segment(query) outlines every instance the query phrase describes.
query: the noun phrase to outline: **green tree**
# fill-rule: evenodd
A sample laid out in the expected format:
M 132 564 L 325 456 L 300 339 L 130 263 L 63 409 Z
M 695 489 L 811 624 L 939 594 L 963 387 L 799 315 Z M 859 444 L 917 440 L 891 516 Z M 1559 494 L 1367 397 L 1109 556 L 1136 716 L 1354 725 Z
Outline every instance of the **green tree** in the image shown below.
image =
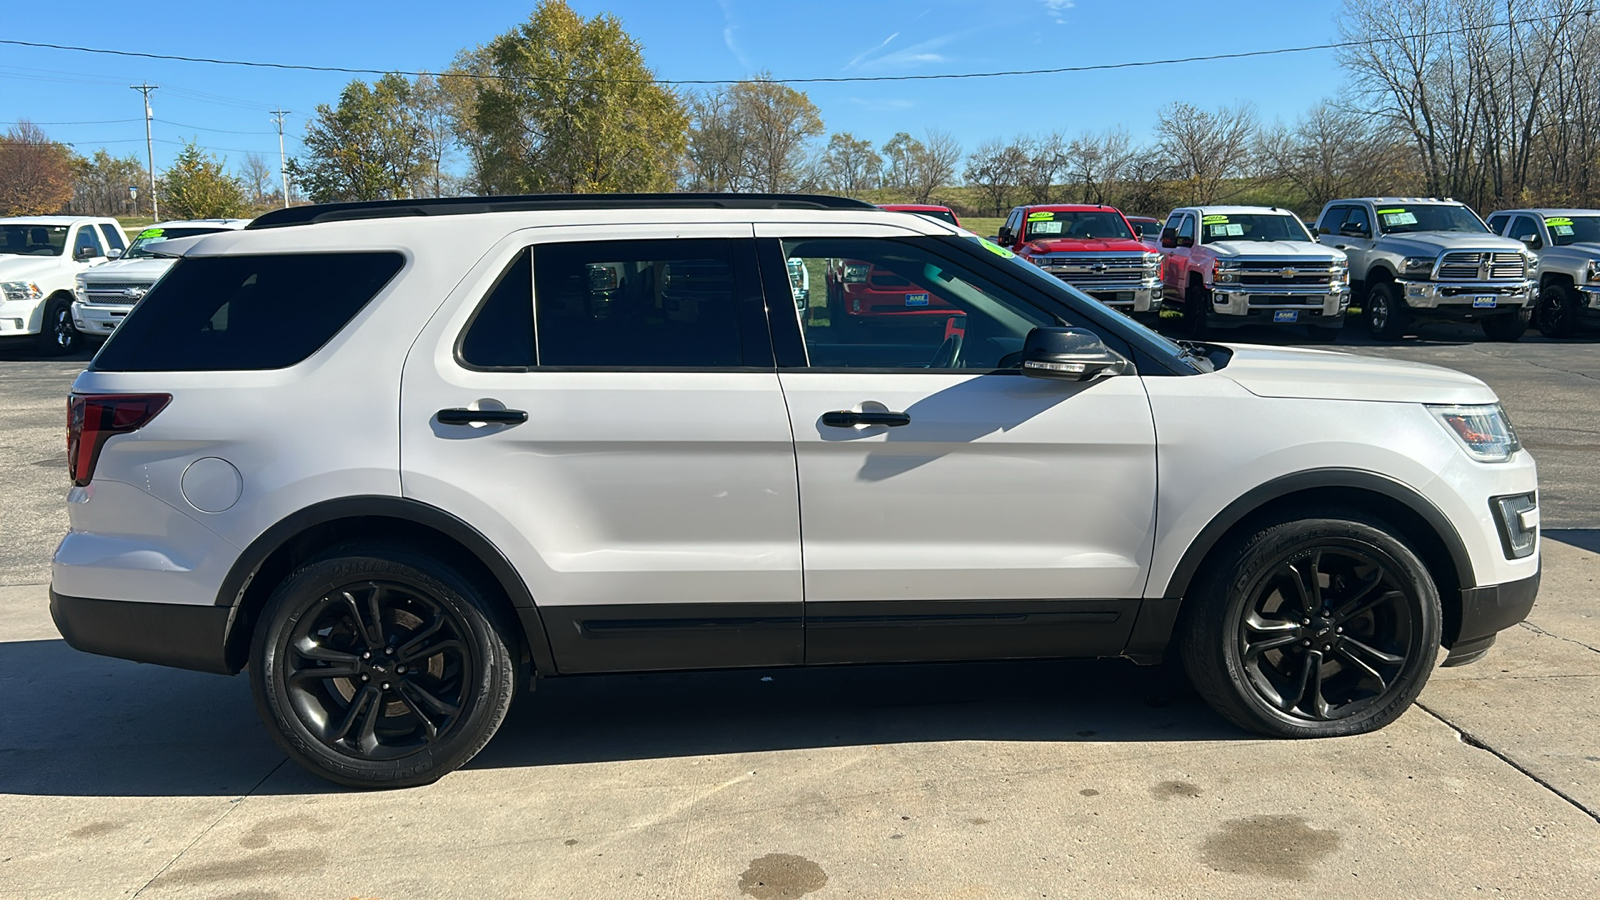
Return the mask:
M 496 38 L 482 52 L 489 73 L 499 77 L 479 81 L 474 116 L 482 147 L 478 157 L 480 187 L 494 193 L 644 191 L 669 189 L 686 141 L 687 115 L 680 97 L 655 82 L 643 59 L 641 45 L 626 33 L 617 17 L 601 14 L 585 20 L 561 0 L 542 0 L 527 22 Z
M 336 107 L 319 104 L 304 134 L 305 155 L 289 162 L 289 177 L 315 202 L 395 199 L 412 196 L 425 166 L 422 126 L 413 106 L 415 86 L 401 75 L 390 73 L 371 85 L 357 78 L 343 89 Z
M 23 119 L 0 136 L 0 215 L 32 215 L 56 213 L 73 197 L 73 164 L 71 151 L 64 145 L 49 139 L 43 130 L 29 121 Z
M 763 73 L 754 80 L 733 85 L 728 91 L 732 107 L 732 119 L 743 143 L 743 165 L 748 183 L 755 191 L 776 192 L 796 190 L 804 179 L 807 141 L 824 133 L 824 124 L 818 109 L 805 93 L 771 80 L 769 74 Z
M 847 132 L 832 134 L 819 162 L 822 183 L 826 188 L 846 195 L 859 197 L 866 192 L 877 187 L 883 163 L 881 156 L 875 151 L 870 141 L 856 138 Z
M 185 219 L 236 217 L 245 213 L 247 206 L 240 183 L 224 172 L 223 164 L 190 141 L 179 153 L 173 165 L 157 180 L 161 206 L 174 218 Z
M 74 214 L 93 215 L 124 215 L 138 208 L 134 200 L 130 199 L 128 187 L 133 186 L 140 189 L 142 195 L 147 194 L 148 179 L 143 161 L 133 154 L 123 157 L 114 157 L 101 148 L 90 158 L 78 158 L 74 160 L 74 194 L 69 208 Z M 147 208 L 149 200 L 141 196 L 139 203 Z

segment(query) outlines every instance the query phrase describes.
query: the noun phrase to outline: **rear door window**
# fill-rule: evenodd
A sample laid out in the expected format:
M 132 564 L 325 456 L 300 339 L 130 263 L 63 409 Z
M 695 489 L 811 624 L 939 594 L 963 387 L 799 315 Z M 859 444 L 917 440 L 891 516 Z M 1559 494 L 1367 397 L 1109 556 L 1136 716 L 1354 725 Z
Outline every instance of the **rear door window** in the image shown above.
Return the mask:
M 92 364 L 100 371 L 210 371 L 279 369 L 302 362 L 334 337 L 401 270 L 405 257 L 393 251 L 186 258 L 178 260 L 112 335 Z
M 99 227 L 104 236 L 107 243 L 112 249 L 121 250 L 127 249 L 120 230 L 109 224 L 101 224 Z

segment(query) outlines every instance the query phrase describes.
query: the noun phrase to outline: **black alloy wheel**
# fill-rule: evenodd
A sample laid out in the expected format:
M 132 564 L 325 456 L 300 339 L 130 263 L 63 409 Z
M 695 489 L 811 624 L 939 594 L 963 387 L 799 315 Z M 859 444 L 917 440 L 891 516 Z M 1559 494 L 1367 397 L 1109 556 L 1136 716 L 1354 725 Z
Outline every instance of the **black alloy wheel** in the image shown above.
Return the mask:
M 332 781 L 360 787 L 399 787 L 431 782 L 468 761 L 490 738 L 502 720 L 513 694 L 515 676 L 508 631 L 497 624 L 490 607 L 469 582 L 430 559 L 401 550 L 375 549 L 322 558 L 297 570 L 272 596 L 257 632 L 250 663 L 258 708 L 275 741 L 299 763 Z
M 72 319 L 70 303 L 65 298 L 58 297 L 49 301 L 45 308 L 40 332 L 37 338 L 37 349 L 42 355 L 57 356 L 71 353 L 79 349 L 83 344 L 83 340 Z
M 1442 616 L 1436 588 L 1424 565 L 1383 525 L 1353 516 L 1294 521 L 1265 529 L 1226 553 L 1200 583 L 1200 591 L 1186 613 L 1181 652 L 1196 689 L 1223 715 L 1248 730 L 1283 737 L 1314 737 L 1361 733 L 1385 726 L 1410 706 L 1431 673 L 1439 645 Z
M 1370 288 L 1364 303 L 1365 318 L 1371 335 L 1376 339 L 1389 341 L 1398 340 L 1404 336 L 1410 318 L 1408 310 L 1395 284 L 1391 282 L 1379 282 Z
M 1562 284 L 1549 284 L 1542 289 L 1537 302 L 1536 324 L 1543 335 L 1554 338 L 1570 338 L 1578 335 L 1580 328 L 1580 318 L 1582 314 L 1582 297 L 1575 289 Z
M 1183 334 L 1190 339 L 1202 339 L 1207 331 L 1207 322 L 1212 303 L 1212 292 L 1201 284 L 1197 282 L 1191 284 L 1186 291 L 1182 326 Z

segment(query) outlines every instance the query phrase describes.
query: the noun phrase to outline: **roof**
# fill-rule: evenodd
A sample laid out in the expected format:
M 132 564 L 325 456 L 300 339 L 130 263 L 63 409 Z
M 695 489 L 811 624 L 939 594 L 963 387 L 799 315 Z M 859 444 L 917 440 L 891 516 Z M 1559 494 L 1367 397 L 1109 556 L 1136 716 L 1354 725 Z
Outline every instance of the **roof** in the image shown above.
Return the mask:
M 1464 206 L 1465 204 L 1450 198 L 1410 197 L 1365 197 L 1361 198 L 1344 198 L 1332 201 L 1328 205 L 1356 202 L 1367 202 L 1375 204 L 1384 203 L 1421 204 L 1447 204 Z
M 138 228 L 139 233 L 154 228 L 167 228 L 203 226 L 230 229 L 244 228 L 251 220 L 247 218 L 214 218 L 210 219 L 174 220 L 160 222 Z
M 1069 212 L 1080 211 L 1093 211 L 1106 210 L 1121 213 L 1116 207 L 1110 205 L 1085 203 L 1046 203 L 1044 204 L 1023 204 L 1021 208 L 1043 211 L 1065 211 Z
M 81 222 L 114 222 L 114 218 L 101 216 L 40 215 L 42 216 L 24 216 L 0 217 L 0 224 L 24 224 L 65 226 Z
M 1498 209 L 1490 216 L 1524 214 L 1538 215 L 1543 217 L 1560 216 L 1595 216 L 1600 215 L 1600 210 L 1594 209 L 1567 209 L 1545 208 Z
M 446 198 L 317 204 L 274 210 L 255 219 L 245 228 L 258 230 L 336 221 L 465 215 L 553 210 L 694 209 L 877 209 L 872 204 L 843 197 L 804 194 L 672 193 L 598 194 L 560 194 Z
M 1293 211 L 1285 208 L 1261 206 L 1226 205 L 1205 206 L 1198 206 L 1182 207 L 1186 210 L 1197 210 L 1203 214 L 1228 215 L 1263 214 L 1296 216 Z
M 928 212 L 954 212 L 948 206 L 932 204 L 878 204 L 879 208 L 891 211 Z

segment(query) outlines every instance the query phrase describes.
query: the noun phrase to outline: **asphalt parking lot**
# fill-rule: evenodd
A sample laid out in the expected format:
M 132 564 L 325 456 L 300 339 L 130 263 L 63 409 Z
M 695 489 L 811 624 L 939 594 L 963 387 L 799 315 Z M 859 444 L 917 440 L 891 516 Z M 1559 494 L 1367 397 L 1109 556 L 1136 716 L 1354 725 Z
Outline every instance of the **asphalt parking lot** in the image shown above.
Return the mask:
M 284 761 L 255 718 L 247 682 L 78 654 L 60 640 L 46 612 L 49 553 L 65 528 L 64 393 L 84 360 L 44 361 L 0 347 L 0 897 L 278 898 L 617 897 L 900 898 L 1371 896 L 1600 897 L 1600 470 L 1600 344 L 1528 338 L 1512 345 L 1483 342 L 1476 331 L 1439 325 L 1406 344 L 1378 346 L 1349 338 L 1336 348 L 1435 363 L 1474 373 L 1494 387 L 1540 466 L 1546 579 L 1534 614 L 1475 666 L 1437 671 L 1416 708 L 1380 734 L 1312 742 L 1258 741 L 1213 715 L 1172 671 L 1113 660 L 591 677 L 548 681 L 514 708 L 505 728 L 474 763 L 429 787 L 372 794 L 337 789 Z M 1218 340 L 1274 339 L 1251 331 Z

